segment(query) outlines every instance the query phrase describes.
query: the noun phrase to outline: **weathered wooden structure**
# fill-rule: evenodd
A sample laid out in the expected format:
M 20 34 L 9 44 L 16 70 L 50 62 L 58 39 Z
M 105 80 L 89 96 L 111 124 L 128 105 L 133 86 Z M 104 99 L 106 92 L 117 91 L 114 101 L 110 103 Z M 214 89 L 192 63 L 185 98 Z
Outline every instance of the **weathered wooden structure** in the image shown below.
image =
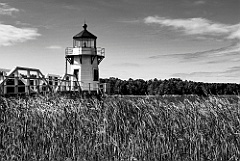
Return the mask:
M 52 92 L 52 88 L 49 84 L 45 77 L 41 72 L 39 69 L 30 68 L 22 67 L 17 67 L 15 68 L 9 72 L 1 75 L 0 84 L 0 94 L 3 95 L 10 94 L 8 95 L 17 94 L 28 94 L 35 93 L 48 92 Z
M 58 76 L 59 75 L 48 74 L 47 76 L 43 75 L 39 69 L 30 68 L 22 67 L 17 67 L 12 70 L 7 72 L 4 70 L 0 69 L 0 95 L 22 95 L 41 94 L 61 92 L 78 92 L 83 93 L 82 89 L 81 82 L 77 80 L 76 75 L 66 74 L 62 77 Z M 97 93 L 101 93 L 105 91 L 106 85 L 104 84 L 99 84 L 97 89 Z M 91 85 L 90 83 L 88 93 L 91 93 Z

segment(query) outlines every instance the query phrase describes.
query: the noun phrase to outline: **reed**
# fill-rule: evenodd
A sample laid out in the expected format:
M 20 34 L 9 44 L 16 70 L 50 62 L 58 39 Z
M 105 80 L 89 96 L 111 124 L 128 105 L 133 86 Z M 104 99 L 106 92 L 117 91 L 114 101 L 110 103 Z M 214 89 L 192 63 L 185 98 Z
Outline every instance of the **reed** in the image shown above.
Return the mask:
M 18 160 L 61 161 L 65 160 L 70 161 L 107 161 L 139 160 L 146 161 L 186 161 L 190 160 L 203 161 L 208 160 L 215 161 L 233 161 L 240 159 L 240 111 L 238 99 L 222 98 L 216 97 L 190 99 L 186 98 L 179 100 L 176 98 L 172 99 L 169 97 L 147 98 L 107 98 L 101 101 L 93 100 L 71 99 L 64 97 L 52 97 L 52 98 L 40 97 L 32 98 L 27 99 L 13 98 L 0 98 L 0 157 L 2 161 L 9 161 Z

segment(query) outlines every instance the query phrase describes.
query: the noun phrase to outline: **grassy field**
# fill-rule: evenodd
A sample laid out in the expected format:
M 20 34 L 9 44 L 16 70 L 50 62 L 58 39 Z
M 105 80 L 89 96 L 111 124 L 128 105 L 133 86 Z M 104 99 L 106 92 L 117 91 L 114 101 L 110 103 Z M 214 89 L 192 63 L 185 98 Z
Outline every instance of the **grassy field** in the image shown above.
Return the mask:
M 108 97 L 101 101 L 94 100 L 70 99 L 62 96 L 56 97 L 14 98 L 0 98 L 0 153 L 1 161 L 29 161 L 33 160 L 46 161 L 135 161 L 202 161 L 235 161 L 240 159 L 240 103 L 238 97 L 214 97 L 202 98 L 194 96 L 182 97 L 173 96 L 140 98 L 137 97 L 131 98 Z

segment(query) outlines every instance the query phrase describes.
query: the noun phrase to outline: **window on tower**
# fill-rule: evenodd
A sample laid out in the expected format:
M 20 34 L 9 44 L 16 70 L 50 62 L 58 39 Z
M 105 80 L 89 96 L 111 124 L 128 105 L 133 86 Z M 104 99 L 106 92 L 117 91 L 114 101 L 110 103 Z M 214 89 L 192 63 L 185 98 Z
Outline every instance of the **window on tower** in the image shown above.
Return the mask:
M 99 73 L 98 69 L 94 69 L 93 72 L 93 81 L 98 81 L 99 79 Z

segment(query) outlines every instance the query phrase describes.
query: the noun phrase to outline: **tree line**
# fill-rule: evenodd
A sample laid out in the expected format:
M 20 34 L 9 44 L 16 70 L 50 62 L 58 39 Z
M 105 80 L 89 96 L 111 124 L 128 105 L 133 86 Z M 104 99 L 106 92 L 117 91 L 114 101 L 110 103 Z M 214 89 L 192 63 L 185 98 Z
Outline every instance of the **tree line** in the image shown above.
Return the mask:
M 232 83 L 209 83 L 197 82 L 185 80 L 184 81 L 179 78 L 173 78 L 166 80 L 161 80 L 156 78 L 154 79 L 149 80 L 137 79 L 122 80 L 117 78 L 111 77 L 110 78 L 100 79 L 101 84 L 102 83 L 108 83 L 108 89 L 110 94 L 133 95 L 157 95 L 174 94 L 179 95 L 190 94 L 194 94 L 204 96 L 206 96 L 210 94 L 213 95 L 238 95 L 240 92 L 240 84 Z

